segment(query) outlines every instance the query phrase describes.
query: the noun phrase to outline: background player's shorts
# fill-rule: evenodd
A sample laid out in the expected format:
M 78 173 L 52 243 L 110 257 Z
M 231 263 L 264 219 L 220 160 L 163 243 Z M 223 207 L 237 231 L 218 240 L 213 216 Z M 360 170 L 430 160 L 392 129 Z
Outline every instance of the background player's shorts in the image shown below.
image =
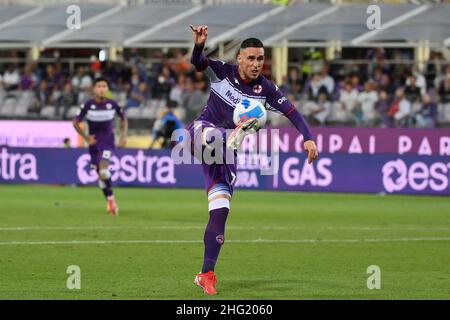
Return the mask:
M 236 173 L 237 153 L 234 151 L 233 159 L 233 163 L 226 163 L 224 155 L 223 163 L 219 164 L 216 163 L 208 164 L 202 161 L 202 167 L 204 175 L 204 181 L 207 194 L 218 189 L 224 190 L 227 189 L 230 196 L 233 194 L 233 188 L 236 178 Z M 198 143 L 194 143 L 194 141 L 201 141 L 202 131 L 206 128 L 218 128 L 213 124 L 204 120 L 195 120 L 188 128 L 191 140 L 191 152 L 193 156 L 196 148 L 201 148 L 202 154 L 205 149 L 205 147 Z M 226 146 L 224 142 L 223 147 L 223 153 L 225 156 L 225 150 Z
M 91 166 L 96 166 L 94 167 L 99 168 L 99 164 L 101 160 L 104 160 L 109 161 L 113 154 L 114 149 L 114 145 L 110 145 L 98 144 L 97 142 L 97 144 L 89 146 L 89 152 L 91 159 Z

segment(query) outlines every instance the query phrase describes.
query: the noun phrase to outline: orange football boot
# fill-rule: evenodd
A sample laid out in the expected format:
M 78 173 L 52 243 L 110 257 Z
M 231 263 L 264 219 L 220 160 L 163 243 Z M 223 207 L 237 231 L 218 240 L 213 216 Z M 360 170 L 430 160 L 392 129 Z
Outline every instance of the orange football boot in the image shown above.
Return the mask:
M 114 197 L 109 197 L 107 200 L 107 211 L 113 216 L 117 216 L 119 211 L 119 209 L 116 202 Z
M 217 293 L 215 286 L 216 285 L 218 281 L 214 271 L 211 271 L 211 270 L 206 273 L 201 273 L 197 274 L 195 278 L 194 283 L 203 288 L 205 294 L 212 295 L 218 294 Z

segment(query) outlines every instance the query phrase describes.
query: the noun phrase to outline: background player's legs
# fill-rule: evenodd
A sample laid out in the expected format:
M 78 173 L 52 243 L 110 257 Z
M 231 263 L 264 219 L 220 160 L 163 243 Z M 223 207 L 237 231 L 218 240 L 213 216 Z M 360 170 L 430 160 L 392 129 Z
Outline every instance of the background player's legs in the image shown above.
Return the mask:
M 224 242 L 225 224 L 229 213 L 231 196 L 228 185 L 220 183 L 213 186 L 213 188 L 208 192 L 209 210 L 209 220 L 204 235 L 204 244 L 205 248 L 203 265 L 202 269 L 202 273 L 205 273 L 209 271 L 214 271 L 220 250 Z
M 112 183 L 111 178 L 111 174 L 108 168 L 109 164 L 110 163 L 106 160 L 101 160 L 99 164 L 98 172 L 99 176 L 99 185 L 102 190 L 105 197 L 107 199 L 113 196 Z
M 99 180 L 99 184 L 107 201 L 107 211 L 113 215 L 117 215 L 119 210 L 113 194 L 112 186 L 111 173 L 108 168 L 109 164 L 109 159 L 112 153 L 108 150 L 104 150 L 102 154 L 102 158 L 99 163 L 98 170 Z

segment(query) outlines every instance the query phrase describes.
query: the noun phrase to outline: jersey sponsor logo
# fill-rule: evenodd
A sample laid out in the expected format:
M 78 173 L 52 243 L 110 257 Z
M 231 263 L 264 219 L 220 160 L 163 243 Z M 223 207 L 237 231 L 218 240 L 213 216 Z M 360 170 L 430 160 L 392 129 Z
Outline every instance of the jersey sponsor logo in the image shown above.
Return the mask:
M 240 98 L 238 97 L 233 96 L 233 93 L 229 90 L 228 89 L 225 95 L 232 103 L 236 105 L 237 104 L 240 102 Z
M 255 99 L 259 101 L 264 105 L 266 101 L 266 96 L 257 95 L 259 96 L 244 93 L 236 87 L 233 82 L 230 82 L 234 78 L 227 79 L 229 78 L 225 78 L 219 82 L 215 82 L 211 83 L 211 94 L 219 98 L 226 104 L 232 108 L 234 108 L 236 104 L 240 102 L 242 98 L 250 98 Z
M 281 104 L 286 101 L 287 101 L 287 98 L 283 96 L 283 97 L 277 100 L 278 103 Z
M 257 94 L 261 93 L 262 91 L 262 86 L 258 84 L 253 87 L 253 92 Z
M 86 117 L 89 121 L 97 122 L 110 121 L 114 119 L 115 111 L 116 110 L 89 110 Z

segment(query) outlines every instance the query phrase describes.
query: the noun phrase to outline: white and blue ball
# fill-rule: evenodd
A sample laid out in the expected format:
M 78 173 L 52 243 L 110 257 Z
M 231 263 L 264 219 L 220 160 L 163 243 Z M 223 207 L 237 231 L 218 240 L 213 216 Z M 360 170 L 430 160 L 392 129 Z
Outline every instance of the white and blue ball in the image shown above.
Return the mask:
M 244 98 L 236 105 L 234 111 L 233 116 L 233 120 L 236 126 L 237 125 L 251 118 L 255 118 L 258 120 L 258 124 L 257 129 L 264 127 L 267 119 L 267 112 L 263 104 L 257 100 L 249 98 Z

